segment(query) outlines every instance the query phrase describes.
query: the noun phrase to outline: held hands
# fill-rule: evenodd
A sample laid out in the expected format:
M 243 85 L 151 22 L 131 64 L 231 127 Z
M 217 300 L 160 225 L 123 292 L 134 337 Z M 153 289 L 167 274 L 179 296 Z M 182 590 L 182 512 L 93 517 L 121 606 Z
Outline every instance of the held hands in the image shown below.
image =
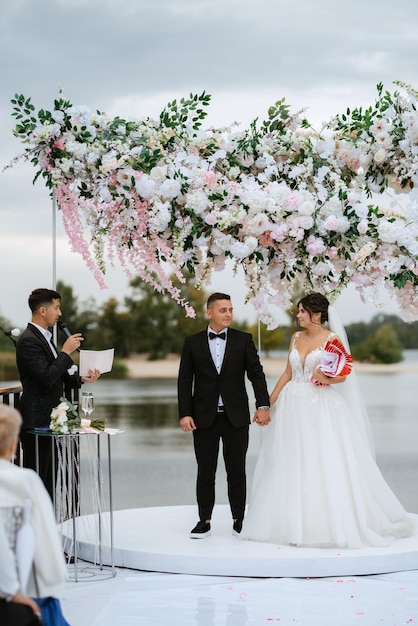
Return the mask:
M 267 410 L 257 409 L 254 415 L 253 422 L 257 423 L 260 426 L 266 426 L 271 420 L 270 413 L 270 409 Z
M 179 423 L 181 428 L 184 432 L 189 432 L 195 430 L 196 428 L 193 418 L 190 416 L 186 416 L 182 418 L 181 418 Z
M 35 615 L 39 618 L 41 618 L 41 612 L 39 607 L 37 603 L 31 598 L 19 592 L 10 600 L 14 603 L 28 606 Z

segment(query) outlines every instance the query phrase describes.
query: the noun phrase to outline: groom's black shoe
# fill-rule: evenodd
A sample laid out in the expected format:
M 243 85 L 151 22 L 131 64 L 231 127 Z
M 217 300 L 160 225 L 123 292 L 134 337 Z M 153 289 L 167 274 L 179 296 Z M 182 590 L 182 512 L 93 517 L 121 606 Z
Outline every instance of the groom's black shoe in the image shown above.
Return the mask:
M 196 539 L 200 539 L 208 537 L 211 533 L 211 524 L 206 522 L 202 520 L 197 523 L 197 524 L 192 530 L 190 534 L 190 538 Z
M 235 520 L 233 523 L 233 527 L 232 534 L 236 536 L 239 536 L 240 532 L 241 533 L 243 521 L 241 520 Z

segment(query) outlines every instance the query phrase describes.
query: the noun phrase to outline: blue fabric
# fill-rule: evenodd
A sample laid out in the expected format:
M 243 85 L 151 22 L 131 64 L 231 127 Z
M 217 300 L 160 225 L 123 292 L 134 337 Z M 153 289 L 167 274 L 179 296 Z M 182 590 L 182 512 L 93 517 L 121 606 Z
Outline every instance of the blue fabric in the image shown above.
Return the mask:
M 37 603 L 41 610 L 42 618 L 42 623 L 46 626 L 71 626 L 66 620 L 63 615 L 59 599 L 49 596 L 48 597 L 38 598 L 34 598 L 35 602 Z

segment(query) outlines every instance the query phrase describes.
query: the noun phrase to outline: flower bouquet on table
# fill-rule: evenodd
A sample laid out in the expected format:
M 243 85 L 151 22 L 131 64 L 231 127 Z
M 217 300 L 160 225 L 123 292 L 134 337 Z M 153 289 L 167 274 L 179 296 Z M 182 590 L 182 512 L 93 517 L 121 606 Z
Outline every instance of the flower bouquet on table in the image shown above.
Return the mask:
M 81 421 L 78 415 L 77 408 L 69 401 L 65 397 L 60 397 L 60 404 L 52 410 L 51 414 L 50 429 L 55 434 L 70 434 L 74 432 L 76 428 L 80 427 Z
M 70 434 L 76 431 L 83 432 L 91 432 L 104 431 L 105 427 L 105 422 L 103 419 L 91 420 L 80 418 L 78 414 L 77 409 L 70 401 L 63 397 L 60 397 L 60 404 L 52 410 L 51 414 L 50 429 L 55 434 Z
M 338 338 L 335 337 L 327 341 L 322 353 L 321 359 L 318 365 L 318 369 L 327 376 L 332 378 L 338 376 L 346 376 L 350 374 L 352 370 L 352 355 L 346 350 L 341 342 Z M 310 381 L 319 386 L 326 386 L 326 383 L 322 383 L 312 378 Z

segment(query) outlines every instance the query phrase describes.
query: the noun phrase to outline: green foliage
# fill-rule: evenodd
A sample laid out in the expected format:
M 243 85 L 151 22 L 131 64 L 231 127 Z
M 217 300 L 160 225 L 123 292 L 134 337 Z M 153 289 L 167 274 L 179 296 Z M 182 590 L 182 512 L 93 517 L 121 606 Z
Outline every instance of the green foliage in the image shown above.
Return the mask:
M 9 337 L 5 335 L 3 331 L 7 331 L 11 330 L 14 326 L 5 318 L 0 315 L 0 352 L 9 352 L 14 354 L 15 348 L 13 341 Z
M 203 109 L 197 107 L 208 106 L 212 97 L 204 92 L 200 95 L 190 93 L 189 99 L 181 98 L 178 104 L 177 99 L 167 104 L 160 115 L 160 123 L 168 128 L 178 129 L 184 129 L 188 124 L 192 127 L 194 131 L 198 131 L 203 121 L 207 114 Z
M 12 345 L 13 352 L 0 352 L 0 381 L 19 381 L 19 374 L 16 363 L 15 349 Z
M 418 321 L 414 322 L 406 323 L 399 317 L 395 315 L 388 315 L 383 313 L 379 313 L 373 317 L 369 323 L 359 322 L 346 326 L 346 331 L 353 349 L 365 341 L 367 336 L 375 334 L 380 327 L 385 324 L 389 324 L 394 330 L 400 342 L 403 349 L 418 349 Z
M 189 277 L 185 284 L 179 285 L 181 296 L 187 299 L 196 311 L 195 319 L 185 317 L 184 310 L 175 303 L 169 295 L 156 292 L 153 287 L 144 282 L 139 277 L 132 280 L 130 284 L 133 290 L 132 296 L 125 298 L 125 306 L 129 312 L 131 323 L 131 352 L 148 353 L 150 359 L 157 359 L 166 357 L 170 353 L 180 353 L 186 336 L 202 329 L 207 322 L 204 312 L 206 301 L 205 292 L 196 289 L 194 279 Z
M 378 328 L 376 332 L 367 336 L 363 343 L 353 349 L 353 356 L 357 360 L 383 364 L 396 363 L 402 361 L 402 346 L 396 333 L 392 325 L 388 323 L 384 323 Z
M 271 350 L 287 349 L 289 342 L 289 327 L 280 326 L 272 330 L 267 330 L 267 326 L 260 322 L 260 334 L 261 350 L 268 357 Z M 247 329 L 252 334 L 255 345 L 258 347 L 259 337 L 259 329 L 258 322 Z

